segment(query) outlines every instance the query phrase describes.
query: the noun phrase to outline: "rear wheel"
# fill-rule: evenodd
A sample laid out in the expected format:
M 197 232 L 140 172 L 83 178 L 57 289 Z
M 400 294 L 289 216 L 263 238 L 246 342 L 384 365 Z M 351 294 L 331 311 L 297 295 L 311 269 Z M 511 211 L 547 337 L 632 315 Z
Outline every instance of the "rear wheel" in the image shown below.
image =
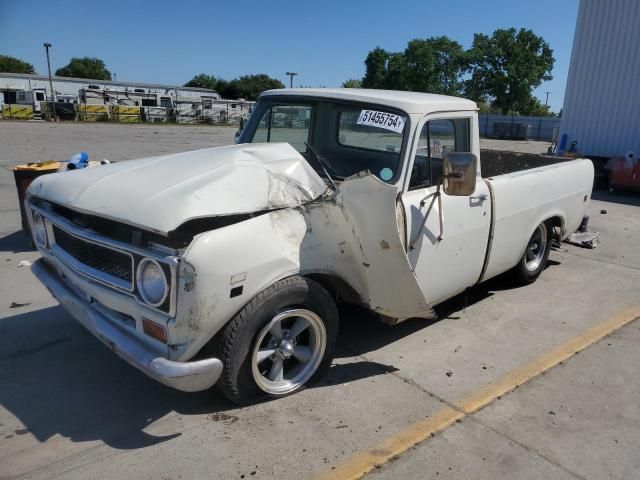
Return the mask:
M 260 293 L 245 306 L 225 327 L 217 339 L 217 355 L 225 365 L 217 387 L 231 400 L 240 404 L 248 404 L 266 397 L 279 397 L 294 393 L 325 374 L 331 364 L 338 327 L 338 313 L 334 302 L 326 290 L 318 283 L 305 277 L 295 276 L 277 282 Z
M 524 285 L 533 283 L 540 275 L 547 265 L 552 239 L 553 228 L 551 224 L 547 222 L 542 222 L 535 230 L 530 238 L 523 255 L 519 262 L 512 271 L 512 275 L 517 283 Z

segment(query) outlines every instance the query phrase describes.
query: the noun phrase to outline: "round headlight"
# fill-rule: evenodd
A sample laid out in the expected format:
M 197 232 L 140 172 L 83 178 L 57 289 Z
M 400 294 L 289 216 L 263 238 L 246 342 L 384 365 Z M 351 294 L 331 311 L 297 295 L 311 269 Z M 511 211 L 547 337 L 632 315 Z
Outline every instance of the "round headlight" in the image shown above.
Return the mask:
M 47 237 L 45 223 L 43 218 L 41 214 L 37 212 L 33 212 L 34 233 L 34 237 L 36 244 L 40 246 L 45 247 L 47 242 Z
M 155 307 L 160 306 L 165 300 L 168 290 L 167 280 L 164 272 L 160 265 L 154 260 L 145 257 L 140 263 L 137 270 L 137 286 L 142 299 L 147 303 Z

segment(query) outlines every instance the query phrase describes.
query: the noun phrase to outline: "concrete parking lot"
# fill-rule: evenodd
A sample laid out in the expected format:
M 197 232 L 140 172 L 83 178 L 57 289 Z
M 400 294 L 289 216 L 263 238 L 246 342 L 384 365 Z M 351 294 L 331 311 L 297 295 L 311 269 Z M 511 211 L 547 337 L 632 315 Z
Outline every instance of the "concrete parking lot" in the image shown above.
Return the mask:
M 213 390 L 191 395 L 160 386 L 119 359 L 63 311 L 20 261 L 37 259 L 38 254 L 27 249 L 21 233 L 17 201 L 11 168 L 18 163 L 66 158 L 83 149 L 94 159 L 119 160 L 230 143 L 234 129 L 207 127 L 0 123 L 0 132 L 0 478 L 156 478 L 339 478 L 366 474 L 372 478 L 635 478 L 640 470 L 640 383 L 636 372 L 640 359 L 640 278 L 640 198 L 596 193 L 590 207 L 591 229 L 601 232 L 601 246 L 591 251 L 565 244 L 551 253 L 549 266 L 535 285 L 516 289 L 503 278 L 494 279 L 438 307 L 440 321 L 410 320 L 394 327 L 377 323 L 369 314 L 356 309 L 343 309 L 337 357 L 326 380 L 292 397 L 239 409 Z M 526 148 L 516 142 L 495 147 L 510 149 Z M 525 147 L 546 152 L 546 142 Z

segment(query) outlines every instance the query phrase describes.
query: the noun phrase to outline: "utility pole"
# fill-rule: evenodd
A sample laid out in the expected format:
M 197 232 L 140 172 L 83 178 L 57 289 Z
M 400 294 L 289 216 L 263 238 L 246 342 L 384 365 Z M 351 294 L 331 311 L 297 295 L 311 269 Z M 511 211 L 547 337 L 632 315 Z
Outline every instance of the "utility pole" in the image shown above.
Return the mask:
M 290 78 L 290 88 L 293 88 L 293 77 L 299 74 L 295 72 L 286 72 L 286 76 L 287 74 Z
M 53 87 L 51 71 L 50 60 L 49 49 L 53 45 L 50 43 L 44 43 L 44 48 L 45 46 L 46 51 L 48 70 L 49 81 L 52 101 L 51 103 L 52 107 L 52 113 L 54 121 L 58 121 L 57 113 L 55 107 L 55 91 Z
M 548 92 L 544 92 L 546 93 L 545 106 L 548 106 L 548 102 L 549 96 L 551 92 L 547 91 Z

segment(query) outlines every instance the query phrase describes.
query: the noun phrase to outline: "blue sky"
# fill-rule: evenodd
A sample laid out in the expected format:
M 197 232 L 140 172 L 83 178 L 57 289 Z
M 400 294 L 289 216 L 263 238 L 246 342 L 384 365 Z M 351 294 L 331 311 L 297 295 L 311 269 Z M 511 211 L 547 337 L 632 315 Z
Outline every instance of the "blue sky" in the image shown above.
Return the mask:
M 0 19 L 0 53 L 19 57 L 33 64 L 38 72 L 46 74 L 46 61 L 42 43 L 52 42 L 52 68 L 56 69 L 67 63 L 72 56 L 96 56 L 103 59 L 118 80 L 182 84 L 198 73 L 202 72 L 229 79 L 245 74 L 264 73 L 287 82 L 286 71 L 300 72 L 293 86 L 339 86 L 345 79 L 362 77 L 364 70 L 364 59 L 369 51 L 377 46 L 392 51 L 402 51 L 410 39 L 446 35 L 469 47 L 475 32 L 488 33 L 503 27 L 529 28 L 547 40 L 553 49 L 556 61 L 553 80 L 542 85 L 535 93 L 544 102 L 545 91 L 550 91 L 550 104 L 556 112 L 562 105 L 579 0 L 486 0 L 479 2 L 465 0 L 377 1 L 358 2 L 325 0 L 317 2 L 271 0 L 267 2 L 164 1 L 120 1 L 96 2 L 73 0 L 42 1 L 2 0 Z

